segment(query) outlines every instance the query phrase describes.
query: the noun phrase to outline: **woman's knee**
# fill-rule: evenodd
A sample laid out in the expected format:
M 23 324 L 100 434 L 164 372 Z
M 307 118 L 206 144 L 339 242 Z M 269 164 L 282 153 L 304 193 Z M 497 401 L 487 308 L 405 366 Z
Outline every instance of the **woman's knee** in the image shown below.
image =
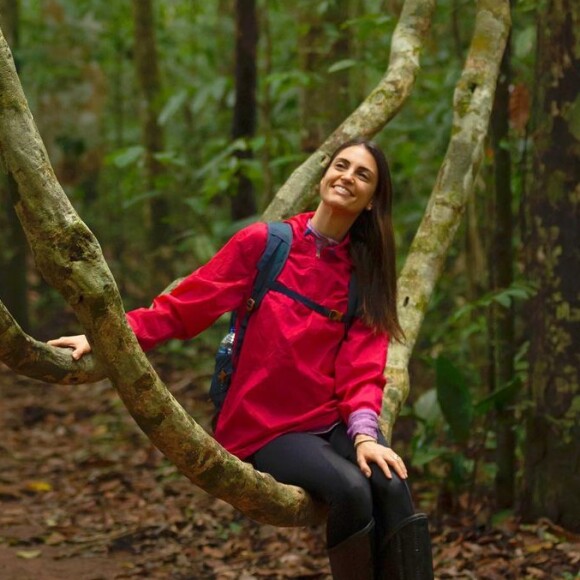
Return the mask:
M 343 473 L 338 476 L 333 483 L 329 500 L 331 510 L 336 510 L 352 518 L 353 522 L 360 522 L 361 528 L 368 523 L 372 517 L 373 513 L 373 502 L 371 488 L 368 481 L 362 473 L 350 472 L 352 473 Z
M 410 490 L 406 480 L 401 479 L 394 471 L 391 471 L 391 479 L 387 478 L 379 467 L 375 465 L 371 468 L 372 474 L 370 478 L 373 496 L 390 506 L 396 506 L 412 515 L 414 511 Z

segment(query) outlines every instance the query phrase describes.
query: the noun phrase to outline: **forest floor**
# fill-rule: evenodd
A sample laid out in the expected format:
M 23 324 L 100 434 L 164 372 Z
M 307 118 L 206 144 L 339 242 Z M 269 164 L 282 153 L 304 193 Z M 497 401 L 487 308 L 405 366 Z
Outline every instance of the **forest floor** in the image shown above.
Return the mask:
M 191 484 L 149 444 L 123 407 L 112 387 L 106 382 L 71 387 L 48 385 L 18 377 L 0 364 L 0 580 L 103 580 L 127 578 L 162 579 L 256 579 L 297 578 L 321 580 L 330 578 L 325 552 L 323 526 L 311 529 L 281 529 L 252 522 L 224 502 L 215 499 Z M 493 526 L 483 501 L 452 515 L 438 513 L 427 491 L 413 482 L 413 491 L 420 508 L 430 513 L 437 578 L 518 579 L 571 579 L 580 577 L 580 538 L 545 520 L 523 526 L 512 516 Z M 193 372 L 165 373 L 166 383 L 190 413 L 203 424 L 210 408 Z

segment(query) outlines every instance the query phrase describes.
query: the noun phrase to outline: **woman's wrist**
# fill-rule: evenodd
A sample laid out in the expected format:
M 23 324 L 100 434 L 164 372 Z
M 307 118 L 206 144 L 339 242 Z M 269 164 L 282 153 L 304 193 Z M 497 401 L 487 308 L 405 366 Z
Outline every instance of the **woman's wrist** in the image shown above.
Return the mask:
M 360 445 L 368 443 L 375 443 L 377 442 L 376 438 L 374 438 L 368 435 L 364 434 L 357 434 L 354 439 L 354 448 L 357 449 Z

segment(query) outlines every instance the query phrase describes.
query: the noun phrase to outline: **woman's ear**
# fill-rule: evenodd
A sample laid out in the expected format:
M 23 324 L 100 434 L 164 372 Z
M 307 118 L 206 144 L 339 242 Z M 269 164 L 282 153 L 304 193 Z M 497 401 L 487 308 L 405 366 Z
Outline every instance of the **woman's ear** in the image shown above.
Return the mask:
M 365 209 L 368 211 L 370 211 L 372 208 L 372 200 L 366 207 Z

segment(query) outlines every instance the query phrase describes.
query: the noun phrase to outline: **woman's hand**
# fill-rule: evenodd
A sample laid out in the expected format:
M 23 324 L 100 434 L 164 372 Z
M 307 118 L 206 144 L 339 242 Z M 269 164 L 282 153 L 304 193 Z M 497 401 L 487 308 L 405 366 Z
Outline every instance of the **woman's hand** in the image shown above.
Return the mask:
M 403 461 L 391 448 L 382 445 L 365 435 L 357 435 L 355 439 L 357 462 L 361 470 L 366 477 L 371 477 L 371 469 L 368 463 L 376 463 L 383 471 L 387 478 L 391 479 L 392 475 L 390 469 L 392 468 L 402 480 L 408 477 L 407 470 Z
M 85 335 L 77 335 L 73 336 L 62 337 L 46 342 L 51 346 L 68 348 L 72 349 L 72 358 L 75 360 L 79 360 L 82 356 L 91 352 L 91 347 Z

